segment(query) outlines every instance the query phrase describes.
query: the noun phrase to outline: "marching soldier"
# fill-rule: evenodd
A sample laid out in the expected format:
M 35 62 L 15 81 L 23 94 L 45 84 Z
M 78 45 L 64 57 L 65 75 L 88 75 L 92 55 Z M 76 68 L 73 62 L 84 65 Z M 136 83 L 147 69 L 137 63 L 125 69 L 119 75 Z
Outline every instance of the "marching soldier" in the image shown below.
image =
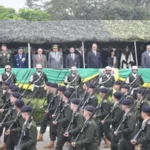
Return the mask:
M 111 106 L 110 102 L 107 100 L 107 96 L 108 90 L 105 88 L 100 88 L 100 92 L 99 93 L 102 100 L 100 110 L 99 108 L 97 112 L 94 116 L 95 119 L 98 126 L 99 140 L 100 142 L 99 143 L 101 144 L 101 140 L 105 135 L 106 139 L 105 137 L 106 144 L 104 146 L 105 148 L 109 148 L 110 146 L 110 137 L 109 132 L 110 130 L 109 125 L 108 123 L 102 124 L 101 121 L 102 120 L 106 117 L 106 115 L 110 112 Z
M 129 89 L 130 91 L 130 86 L 127 84 L 125 84 L 121 86 L 121 93 L 127 98 L 134 100 L 132 96 L 132 94 L 131 96 Z
M 6 65 L 11 65 L 11 60 L 12 62 L 11 58 L 12 58 L 10 53 L 8 51 L 6 44 L 2 44 L 1 49 L 2 51 L 0 53 L 0 68 L 4 68 Z
M 116 81 L 113 86 L 114 92 L 115 94 L 115 92 L 119 92 L 121 89 L 121 82 L 120 81 Z
M 110 89 L 112 89 L 113 85 L 114 85 L 115 79 L 113 75 L 112 74 L 112 68 L 109 66 L 108 65 L 105 69 L 105 75 L 104 73 L 101 77 L 100 75 L 99 82 L 99 84 L 103 87 Z
M 54 148 L 57 135 L 57 126 L 56 126 L 51 122 L 53 122 L 53 118 L 52 116 L 55 112 L 55 111 L 57 108 L 59 104 L 61 97 L 62 96 L 58 95 L 58 90 L 57 92 L 58 88 L 58 84 L 56 83 L 51 83 L 51 90 L 52 94 L 53 94 L 51 99 L 50 100 L 49 104 L 45 112 L 47 115 L 48 113 L 49 119 L 49 123 L 50 129 L 49 133 L 50 137 L 50 141 L 48 145 L 44 146 L 45 149 Z M 41 132 L 43 130 L 42 128 Z
M 111 150 L 117 150 L 118 148 L 118 144 L 121 137 L 119 136 L 113 136 L 113 132 L 116 130 L 120 123 L 122 119 L 124 113 L 122 109 L 119 104 L 119 100 L 120 100 L 122 96 L 121 92 L 115 92 L 113 95 L 112 99 L 113 99 L 114 104 L 111 110 L 110 117 L 108 115 L 107 119 L 105 116 L 104 120 L 101 121 L 102 124 L 107 123 L 112 125 L 112 129 L 111 144 Z
M 26 54 L 23 54 L 23 49 L 21 46 L 18 50 L 18 55 L 17 53 L 14 57 L 14 67 L 17 68 L 27 68 L 28 64 L 27 65 L 28 62 Z
M 73 114 L 72 115 L 72 120 L 71 118 L 72 122 L 70 128 L 67 127 L 68 130 L 64 133 L 64 136 L 67 137 L 71 137 L 71 139 L 72 143 L 75 139 L 78 133 L 79 133 L 83 126 L 85 118 L 84 120 L 84 118 L 82 113 L 77 111 L 78 107 L 79 107 L 80 99 L 75 98 L 71 100 L 71 107 L 70 105 Z M 70 145 L 69 150 L 82 150 L 82 147 L 80 146 L 73 147 L 70 143 Z
M 131 144 L 130 141 L 132 138 L 134 134 L 135 125 L 136 123 L 136 119 L 134 115 L 130 110 L 133 104 L 133 101 L 130 99 L 123 99 L 122 103 L 121 101 L 122 107 L 122 108 L 125 112 L 125 113 L 123 117 L 124 121 L 120 128 L 114 132 L 114 134 L 115 136 L 122 135 L 122 137 L 120 141 L 119 142 L 119 146 L 118 150 L 134 150 L 134 145 Z
M 146 100 L 144 96 L 145 94 L 145 90 L 143 89 L 139 89 L 137 92 L 137 99 L 138 101 L 136 106 L 134 110 L 136 115 L 137 129 L 139 129 L 141 127 L 142 123 L 143 119 L 142 121 L 141 115 L 142 109 L 145 105 L 149 106 L 149 104 L 147 100 Z
M 22 118 L 25 120 L 23 126 L 23 130 L 26 125 L 27 127 L 24 131 L 24 132 L 21 144 L 21 150 L 36 150 L 36 145 L 37 141 L 36 143 L 37 133 L 37 128 L 35 123 L 33 119 L 29 118 L 32 116 L 30 116 L 32 111 L 32 108 L 31 107 L 26 105 L 27 106 L 23 106 L 21 109 L 22 114 Z M 28 123 L 28 125 L 25 124 Z M 28 121 L 29 119 L 29 123 Z
M 42 72 L 42 66 L 39 64 L 37 64 L 36 67 L 36 73 L 35 73 L 30 77 L 30 81 L 29 82 L 33 84 L 33 93 L 37 92 L 35 93 L 37 93 L 36 96 L 36 97 L 40 97 L 39 96 L 40 93 L 44 93 L 44 83 L 48 81 L 46 74 Z
M 80 85 L 81 81 L 81 77 L 77 72 L 77 67 L 73 66 L 72 68 L 71 66 L 71 74 L 66 77 L 64 81 L 65 85 L 66 84 L 68 89 L 79 89 L 78 86 Z M 79 92 L 78 90 L 77 94 L 78 96 Z
M 10 125 L 9 123 L 6 124 L 5 122 L 9 121 L 8 122 L 16 117 L 16 111 L 14 109 L 14 105 L 18 98 L 21 96 L 20 93 L 15 93 L 17 92 L 13 93 L 12 93 L 10 97 L 10 99 L 11 105 L 10 103 L 9 108 L 1 109 L 0 110 L 1 113 L 5 114 L 5 117 L 3 119 L 6 117 L 5 121 L 4 119 L 3 122 L 4 123 L 0 122 L 2 123 L 1 127 L 1 129 L 2 131 L 4 126 L 5 128 L 6 132 Z M 0 145 L 0 149 L 2 149 L 6 148 L 7 136 L 8 135 L 4 134 L 4 143 L 3 143 L 1 147 Z
M 0 76 L 0 82 L 2 83 L 3 82 L 16 83 L 16 78 L 15 74 L 11 72 L 11 66 L 10 65 L 6 65 L 5 68 L 5 72 L 1 75 Z
M 143 120 L 141 127 L 138 133 L 137 132 L 135 136 L 131 141 L 131 143 L 134 145 L 138 145 L 138 143 L 141 147 L 141 150 L 149 150 L 150 146 L 150 137 L 149 139 L 150 135 L 150 107 L 148 106 L 143 106 L 141 114 L 141 116 Z
M 65 92 L 64 93 L 62 101 L 64 102 L 64 105 L 60 112 L 60 116 L 62 117 L 58 118 L 58 120 L 55 119 L 53 122 L 54 125 L 60 124 L 61 126 L 60 130 L 58 134 L 58 139 L 56 144 L 56 148 L 54 149 L 58 150 L 62 150 L 63 149 L 63 145 L 64 145 L 66 141 L 70 142 L 70 138 L 69 137 L 65 137 L 64 134 L 67 128 L 72 116 L 72 112 L 70 108 L 69 101 L 69 97 L 70 99 L 71 93 L 67 91 Z
M 94 120 L 92 119 L 90 119 L 88 123 L 86 128 L 85 129 L 81 134 L 81 135 L 79 139 L 76 140 L 78 141 L 74 141 L 71 143 L 73 147 L 77 148 L 78 146 L 82 147 L 87 150 L 97 150 L 99 149 L 98 146 L 99 148 L 98 144 L 99 146 L 98 130 L 97 126 Z M 93 106 L 88 105 L 84 107 L 84 111 L 83 115 L 84 115 L 86 121 L 85 122 L 90 118 L 95 109 Z
M 6 144 L 6 149 L 9 150 L 14 150 L 15 146 L 16 146 L 19 139 L 19 137 L 24 121 L 22 117 L 20 111 L 21 113 L 21 108 L 23 107 L 24 103 L 24 101 L 20 99 L 17 99 L 15 102 L 15 108 L 14 115 L 12 115 L 12 121 L 8 122 L 9 125 L 9 129 L 4 133 L 8 136 Z M 10 126 L 11 126 L 13 127 L 10 128 Z M 14 121 L 15 119 L 15 123 Z
M 95 87 L 93 84 L 90 84 L 88 88 L 88 96 L 86 100 L 85 98 L 85 101 L 83 105 L 85 106 L 86 105 L 93 105 L 91 106 L 96 107 L 98 103 L 98 98 L 94 95 L 94 91 Z
M 141 75 L 138 74 L 138 67 L 137 66 L 133 66 L 132 68 L 132 72 L 131 72 L 126 80 L 126 83 L 129 84 L 130 84 L 130 85 L 133 89 L 131 93 L 132 93 L 134 98 L 136 98 L 136 93 L 138 89 L 138 87 L 139 87 L 144 84 L 144 81 Z
M 48 111 L 45 111 L 45 113 L 41 122 L 40 132 L 38 138 L 37 136 L 37 141 L 43 141 L 43 135 L 45 132 L 47 127 L 48 121 L 49 123 L 50 117 Z M 56 90 L 58 86 L 56 83 L 56 88 L 55 88 L 52 90 L 53 83 L 47 82 L 46 83 L 46 84 L 44 88 L 46 90 L 47 94 L 47 106 L 46 106 L 47 108 L 50 102 L 51 104 L 51 99 L 52 99 L 54 92 L 56 95 Z M 43 107 L 44 109 L 46 108 L 44 107 Z

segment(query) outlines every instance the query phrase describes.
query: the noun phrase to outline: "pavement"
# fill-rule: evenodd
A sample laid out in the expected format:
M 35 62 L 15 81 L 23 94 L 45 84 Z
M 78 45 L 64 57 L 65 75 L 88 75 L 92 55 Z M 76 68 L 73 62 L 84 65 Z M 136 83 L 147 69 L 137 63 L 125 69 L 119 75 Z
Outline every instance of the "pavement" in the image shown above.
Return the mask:
M 50 142 L 49 133 L 49 128 L 47 128 L 45 135 L 44 133 L 44 138 L 42 142 L 37 142 L 37 150 L 45 150 L 44 147 L 46 145 Z M 103 148 L 103 145 L 102 147 L 101 145 L 100 150 L 110 150 L 110 148 Z M 68 150 L 68 147 L 64 147 L 63 150 Z M 38 127 L 38 132 L 39 134 L 40 127 Z M 46 149 L 49 150 L 56 150 L 54 149 Z

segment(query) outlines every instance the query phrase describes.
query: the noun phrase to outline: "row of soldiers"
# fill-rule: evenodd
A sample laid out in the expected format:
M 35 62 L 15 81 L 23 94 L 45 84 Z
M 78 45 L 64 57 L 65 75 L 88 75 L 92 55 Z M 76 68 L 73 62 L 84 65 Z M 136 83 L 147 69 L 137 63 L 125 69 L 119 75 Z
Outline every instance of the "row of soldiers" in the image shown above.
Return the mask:
M 142 150 L 146 150 L 150 147 L 149 140 L 150 134 L 149 130 L 150 118 L 150 108 L 147 100 L 145 100 L 146 91 L 138 87 L 144 83 L 141 75 L 137 74 L 138 67 L 133 67 L 132 72 L 127 79 L 130 85 L 125 84 L 121 85 L 121 82 L 115 81 L 114 77 L 111 73 L 111 67 L 106 67 L 104 74 L 99 77 L 96 81 L 84 83 L 81 89 L 81 78 L 77 71 L 77 67 L 72 67 L 70 75 L 65 78 L 65 84 L 68 86 L 60 86 L 56 83 L 47 82 L 47 76 L 42 72 L 42 68 L 39 64 L 36 67 L 36 72 L 30 78 L 30 84 L 34 84 L 33 95 L 41 94 L 43 87 L 46 92 L 46 97 L 43 103 L 44 104 L 47 99 L 47 105 L 43 106 L 45 113 L 41 122 L 40 134 L 36 140 L 37 130 L 32 117 L 33 109 L 29 106 L 31 98 L 24 107 L 24 102 L 19 98 L 23 95 L 19 93 L 19 89 L 15 84 L 11 84 L 16 80 L 15 74 L 11 73 L 11 68 L 5 67 L 5 73 L 2 75 L 3 99 L 3 103 L 0 110 L 1 114 L 1 122 L 0 133 L 2 137 L 3 128 L 5 128 L 4 143 L 0 148 L 10 150 L 10 149 L 35 150 L 36 148 L 36 141 L 42 141 L 48 124 L 50 127 L 50 143 L 43 148 L 47 149 L 54 148 L 57 150 L 62 150 L 66 141 L 70 143 L 69 150 L 98 150 L 103 138 L 106 142 L 104 146 L 105 147 L 111 146 L 111 150 L 134 150 L 136 145 L 140 145 Z M 6 75 L 8 71 L 12 76 L 4 79 L 4 74 Z M 96 93 L 98 93 L 101 100 L 99 104 Z M 108 96 L 112 97 L 112 102 L 108 101 Z M 113 87 L 115 91 L 112 95 L 112 87 Z M 46 82 L 45 87 L 44 86 L 44 82 Z M 136 101 L 134 98 L 135 95 Z M 38 99 L 36 103 L 38 103 Z

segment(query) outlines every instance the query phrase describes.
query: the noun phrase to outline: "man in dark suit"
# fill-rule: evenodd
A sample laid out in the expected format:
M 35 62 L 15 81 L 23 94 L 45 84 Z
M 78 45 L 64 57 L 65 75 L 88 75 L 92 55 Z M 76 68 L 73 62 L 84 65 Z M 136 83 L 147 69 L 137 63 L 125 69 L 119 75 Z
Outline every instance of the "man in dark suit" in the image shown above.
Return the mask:
M 80 63 L 79 56 L 73 52 L 75 52 L 75 50 L 72 46 L 70 49 L 70 55 L 69 53 L 66 57 L 66 68 L 71 68 L 73 66 L 77 66 L 75 67 L 80 68 Z
M 83 61 L 83 54 L 84 56 L 83 51 L 83 47 L 82 46 L 78 49 L 77 49 L 76 53 L 78 54 L 80 62 L 80 68 L 84 68 Z
M 20 47 L 18 50 L 18 55 L 17 53 L 14 57 L 14 67 L 17 68 L 27 68 L 28 64 L 27 56 L 24 54 L 23 53 L 23 48 Z
M 143 68 L 150 68 L 150 45 L 147 45 L 146 50 L 144 53 L 142 53 L 141 63 Z
M 87 57 L 87 64 L 88 68 L 102 68 L 102 61 L 100 52 L 97 52 L 97 44 L 94 43 L 92 46 L 92 50 L 88 52 Z

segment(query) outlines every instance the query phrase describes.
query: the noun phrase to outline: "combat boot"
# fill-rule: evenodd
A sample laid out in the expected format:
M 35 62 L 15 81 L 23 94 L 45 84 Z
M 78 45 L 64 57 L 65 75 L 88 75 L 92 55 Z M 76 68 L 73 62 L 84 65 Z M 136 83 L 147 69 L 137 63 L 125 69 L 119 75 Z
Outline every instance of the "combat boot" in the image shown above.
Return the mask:
M 43 134 L 41 132 L 37 138 L 37 141 L 43 141 Z
M 6 148 L 6 144 L 4 142 L 0 147 L 1 150 L 2 150 Z
M 110 142 L 106 137 L 105 140 L 105 144 L 102 146 L 105 148 L 110 148 Z
M 50 141 L 50 143 L 48 145 L 44 146 L 44 149 L 54 148 L 55 144 L 55 141 Z
M 67 141 L 65 144 L 65 147 L 69 147 L 70 145 L 69 141 L 68 143 Z

